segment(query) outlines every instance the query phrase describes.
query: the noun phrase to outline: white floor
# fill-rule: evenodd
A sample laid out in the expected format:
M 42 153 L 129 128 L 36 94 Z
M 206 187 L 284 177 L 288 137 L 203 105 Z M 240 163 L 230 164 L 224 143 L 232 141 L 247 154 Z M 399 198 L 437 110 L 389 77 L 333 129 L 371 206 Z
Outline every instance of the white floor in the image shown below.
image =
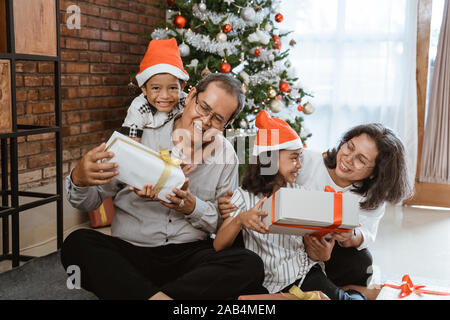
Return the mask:
M 385 215 L 380 224 L 376 241 L 371 250 L 374 257 L 374 271 L 373 282 L 379 282 L 379 280 L 388 280 L 401 281 L 402 275 L 409 274 L 413 282 L 418 283 L 426 280 L 429 285 L 445 286 L 450 288 L 450 209 L 435 209 L 420 207 L 414 207 L 388 206 Z
M 409 274 L 413 282 L 450 288 L 450 210 L 442 209 L 434 210 L 427 208 L 392 206 L 388 206 L 385 214 L 380 224 L 375 245 L 370 249 L 374 258 L 374 274 L 372 278 L 373 283 L 383 283 L 387 280 L 400 281 L 403 274 Z M 40 246 L 25 250 L 21 253 L 27 255 L 43 256 L 55 250 L 56 245 L 53 239 Z M 0 272 L 10 269 L 11 261 L 2 261 L 0 265 Z M 98 230 L 107 233 L 111 232 L 109 227 Z M 88 227 L 87 224 L 78 227 Z

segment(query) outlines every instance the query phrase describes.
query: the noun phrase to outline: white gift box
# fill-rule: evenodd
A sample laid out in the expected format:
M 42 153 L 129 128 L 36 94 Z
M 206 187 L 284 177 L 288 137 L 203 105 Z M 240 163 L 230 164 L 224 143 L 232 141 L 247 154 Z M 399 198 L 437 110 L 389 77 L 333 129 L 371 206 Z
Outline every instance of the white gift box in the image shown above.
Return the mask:
M 424 285 L 423 283 L 417 284 L 413 284 L 411 280 L 408 275 L 404 275 L 402 281 L 402 283 L 391 281 L 386 282 L 385 286 L 383 286 L 378 296 L 377 295 L 377 300 L 450 300 L 450 288 L 441 287 Z
M 167 193 L 173 195 L 172 188 L 181 188 L 185 181 L 185 176 L 179 165 L 180 161 L 174 158 L 171 158 L 168 149 L 157 152 L 130 138 L 115 131 L 106 144 L 106 150 L 114 153 L 114 157 L 107 161 L 117 163 L 119 173 L 116 178 L 120 181 L 141 190 L 145 184 L 152 185 L 158 193 L 158 198 L 166 202 L 170 202 L 166 197 Z
M 269 233 L 276 233 L 296 235 L 315 234 L 322 236 L 330 232 L 337 232 L 355 228 L 359 226 L 359 197 L 351 193 L 337 194 L 332 192 L 312 191 L 300 189 L 286 188 L 281 188 L 264 203 L 261 210 L 267 212 L 268 216 L 264 217 L 263 221 L 269 228 Z M 342 218 L 340 225 L 338 222 L 339 213 L 335 211 L 335 207 L 340 208 Z M 333 226 L 336 222 L 339 226 Z

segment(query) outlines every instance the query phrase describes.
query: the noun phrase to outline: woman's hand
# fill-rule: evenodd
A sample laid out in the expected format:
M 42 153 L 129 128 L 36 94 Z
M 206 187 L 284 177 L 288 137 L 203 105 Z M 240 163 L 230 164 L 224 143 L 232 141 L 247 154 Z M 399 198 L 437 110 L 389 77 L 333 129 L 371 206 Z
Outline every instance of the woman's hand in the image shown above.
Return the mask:
M 339 245 L 342 247 L 359 247 L 362 243 L 364 239 L 362 234 L 360 230 L 357 228 L 347 231 L 348 232 L 343 232 L 331 233 L 332 238 L 338 241 Z
M 188 187 L 189 183 L 189 179 L 186 179 L 184 184 L 181 189 L 175 188 L 171 191 L 176 195 L 174 196 L 167 194 L 166 197 L 172 203 L 163 202 L 165 201 L 160 201 L 161 204 L 167 207 L 183 214 L 187 215 L 191 214 L 194 210 L 196 205 L 196 197 L 189 191 Z
M 137 189 L 131 186 L 130 185 L 130 190 L 135 192 L 138 196 L 145 198 L 148 198 L 152 200 L 157 200 L 158 196 L 158 193 L 155 193 L 154 189 L 152 185 L 144 185 L 142 189 L 142 190 Z
M 233 194 L 233 190 L 227 190 L 227 195 L 218 199 L 218 206 L 221 216 L 224 220 L 229 217 L 230 217 L 230 214 L 237 210 L 237 207 L 233 204 L 230 203 L 231 198 Z
M 337 232 L 331 233 L 332 238 L 341 243 L 345 242 L 349 240 L 353 237 L 354 233 L 353 229 L 345 232 Z
M 242 226 L 246 227 L 247 229 L 255 231 L 264 234 L 269 234 L 269 228 L 261 221 L 260 217 L 264 217 L 268 215 L 266 212 L 259 211 L 263 203 L 267 200 L 267 196 L 263 199 L 259 200 L 253 208 L 248 211 L 240 213 L 236 218 L 238 223 Z
M 335 243 L 335 239 L 327 240 L 323 237 L 319 238 L 307 234 L 303 236 L 303 242 L 305 246 L 305 250 L 310 258 L 315 261 L 328 261 L 331 257 L 331 253 L 334 247 Z

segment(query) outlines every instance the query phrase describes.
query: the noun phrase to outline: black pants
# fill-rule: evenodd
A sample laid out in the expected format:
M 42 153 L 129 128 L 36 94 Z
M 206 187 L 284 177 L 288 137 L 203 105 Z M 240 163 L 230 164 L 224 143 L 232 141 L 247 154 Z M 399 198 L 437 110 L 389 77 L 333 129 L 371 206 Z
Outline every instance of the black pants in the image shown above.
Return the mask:
M 325 263 L 325 267 L 326 275 L 318 265 L 313 266 L 306 276 L 300 288 L 304 291 L 313 291 L 318 290 L 324 292 L 331 300 L 364 300 L 367 298 L 362 294 L 353 290 L 344 291 L 339 287 L 347 285 L 354 285 L 367 286 L 367 280 L 372 275 L 368 272 L 372 262 L 372 257 L 369 251 L 366 249 L 359 251 L 355 248 L 345 248 L 336 243 L 333 249 L 330 260 Z M 292 285 L 291 285 L 282 290 L 286 293 Z
M 325 270 L 328 277 L 332 282 L 338 286 L 353 285 L 367 286 L 368 285 L 367 281 L 372 274 L 371 268 L 373 261 L 371 253 L 366 249 L 360 250 L 360 251 L 355 248 L 349 248 L 341 247 L 337 242 L 333 249 L 330 260 L 325 263 Z
M 109 236 L 93 230 L 82 229 L 72 233 L 65 239 L 61 251 L 61 257 L 62 265 L 66 268 L 70 265 L 77 265 L 81 272 L 81 286 L 85 289 L 92 292 L 101 299 L 147 299 L 160 291 L 175 299 L 233 299 L 242 294 L 252 294 L 259 293 L 265 290 L 262 286 L 264 275 L 263 264 L 258 255 L 246 249 L 234 247 L 218 252 L 212 247 L 212 241 L 208 240 L 182 244 L 174 244 L 158 247 L 138 247 L 118 238 Z

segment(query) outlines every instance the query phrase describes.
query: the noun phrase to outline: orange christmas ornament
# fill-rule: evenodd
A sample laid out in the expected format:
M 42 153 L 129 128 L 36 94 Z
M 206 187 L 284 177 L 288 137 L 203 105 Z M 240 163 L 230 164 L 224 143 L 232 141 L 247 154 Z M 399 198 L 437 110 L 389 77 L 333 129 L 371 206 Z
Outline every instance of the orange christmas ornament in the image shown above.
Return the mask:
M 187 23 L 187 20 L 184 16 L 180 15 L 179 15 L 174 18 L 174 24 L 176 28 L 181 29 L 185 27 Z
M 297 108 L 299 112 L 302 112 L 304 108 L 302 105 L 299 105 Z
M 224 62 L 220 65 L 220 72 L 224 73 L 228 73 L 232 70 L 231 69 L 230 63 L 229 65 L 226 61 Z
M 275 15 L 275 21 L 279 23 L 283 21 L 284 18 L 282 14 L 280 13 L 279 13 Z
M 229 24 L 225 24 L 223 27 L 223 32 L 228 33 L 231 31 L 232 31 L 232 26 Z
M 289 91 L 290 89 L 290 85 L 286 82 L 281 82 L 279 86 L 280 91 L 285 93 Z
M 260 49 L 255 49 L 254 51 L 254 55 L 257 57 L 258 57 L 262 54 L 261 53 Z

